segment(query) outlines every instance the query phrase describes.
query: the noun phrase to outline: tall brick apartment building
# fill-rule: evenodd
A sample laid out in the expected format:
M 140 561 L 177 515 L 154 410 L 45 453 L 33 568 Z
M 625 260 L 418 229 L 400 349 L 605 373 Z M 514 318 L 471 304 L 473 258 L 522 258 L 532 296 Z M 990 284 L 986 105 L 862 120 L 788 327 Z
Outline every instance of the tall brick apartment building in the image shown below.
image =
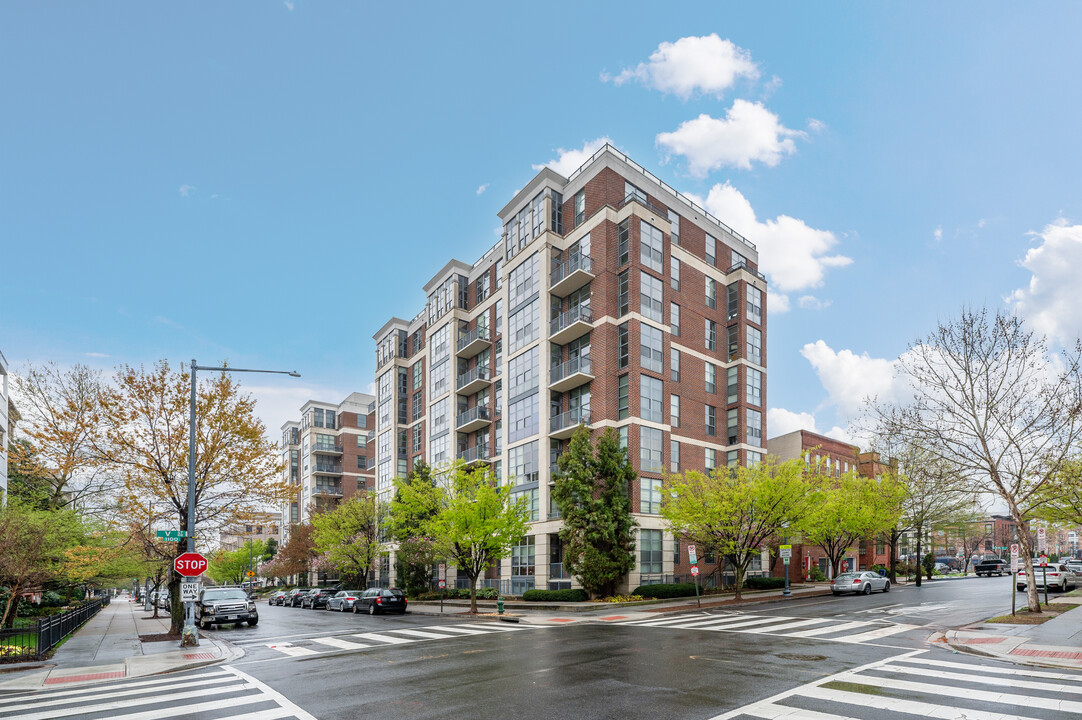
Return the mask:
M 375 452 L 374 433 L 374 396 L 355 392 L 339 403 L 310 400 L 301 407 L 301 420 L 283 423 L 282 455 L 285 477 L 296 489 L 296 495 L 283 510 L 281 543 L 288 540 L 289 525 L 307 520 L 311 512 L 330 508 L 357 493 L 372 487 L 374 483 Z
M 641 477 L 632 489 L 633 511 L 638 522 L 637 563 L 627 582 L 634 588 L 645 577 L 687 572 L 686 553 L 665 533 L 659 516 L 662 473 L 758 461 L 764 453 L 766 378 L 766 286 L 754 244 L 608 145 L 566 178 L 546 167 L 499 212 L 505 230 L 499 243 L 473 264 L 451 259 L 424 287 L 428 303 L 411 321 L 393 317 L 377 332 L 376 489 L 384 494 L 421 459 L 438 468 L 459 459 L 470 465 L 486 463 L 514 495 L 527 498 L 532 519 L 529 534 L 488 581 L 515 595 L 529 588 L 570 588 L 557 533 L 562 523 L 550 496 L 553 467 L 579 423 L 617 430 Z

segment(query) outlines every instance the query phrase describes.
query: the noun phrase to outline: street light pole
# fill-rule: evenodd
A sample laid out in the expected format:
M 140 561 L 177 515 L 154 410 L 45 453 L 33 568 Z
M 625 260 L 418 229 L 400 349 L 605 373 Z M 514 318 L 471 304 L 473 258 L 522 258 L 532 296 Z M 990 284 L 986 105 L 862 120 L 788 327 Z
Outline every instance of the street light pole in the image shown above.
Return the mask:
M 197 370 L 205 370 L 215 372 L 246 372 L 288 375 L 292 377 L 301 377 L 297 371 L 262 370 L 221 367 L 198 366 L 197 361 L 193 359 L 190 367 L 191 379 L 189 433 L 188 479 L 187 548 L 187 552 L 195 552 L 195 513 L 196 501 L 195 478 Z M 181 647 L 199 646 L 199 638 L 194 622 L 194 603 L 188 600 L 185 604 L 185 623 L 181 640 Z

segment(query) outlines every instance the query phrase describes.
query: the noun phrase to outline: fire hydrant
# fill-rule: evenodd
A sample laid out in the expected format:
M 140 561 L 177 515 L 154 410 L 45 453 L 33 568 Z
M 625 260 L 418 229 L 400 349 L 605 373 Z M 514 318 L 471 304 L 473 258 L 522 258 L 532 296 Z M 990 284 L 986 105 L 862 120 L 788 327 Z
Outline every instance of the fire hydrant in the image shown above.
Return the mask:
M 502 615 L 504 612 L 504 600 L 503 596 L 498 596 L 497 601 L 497 608 L 498 614 Z

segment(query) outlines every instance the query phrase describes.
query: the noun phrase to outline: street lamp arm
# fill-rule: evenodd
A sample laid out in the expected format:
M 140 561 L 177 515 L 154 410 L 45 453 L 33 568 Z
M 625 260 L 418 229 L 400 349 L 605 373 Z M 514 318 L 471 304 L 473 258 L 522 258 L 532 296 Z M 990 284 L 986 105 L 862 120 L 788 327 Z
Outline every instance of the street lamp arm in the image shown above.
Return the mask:
M 203 370 L 217 372 L 248 372 L 272 374 L 285 374 L 294 377 L 302 377 L 297 371 L 249 369 L 226 367 L 221 367 L 199 366 L 193 363 L 191 367 L 192 370 Z

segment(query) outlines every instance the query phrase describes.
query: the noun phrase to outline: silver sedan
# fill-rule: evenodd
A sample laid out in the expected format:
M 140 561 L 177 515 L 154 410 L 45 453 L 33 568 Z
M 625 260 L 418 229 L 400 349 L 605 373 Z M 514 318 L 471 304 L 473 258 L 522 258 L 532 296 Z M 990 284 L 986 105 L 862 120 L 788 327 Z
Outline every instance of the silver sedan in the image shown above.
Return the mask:
M 890 591 L 890 584 L 889 579 L 874 572 L 855 572 L 851 573 L 842 573 L 835 577 L 831 584 L 832 593 L 836 596 L 845 593 L 858 593 L 868 595 L 874 590 Z
M 327 600 L 327 610 L 336 610 L 342 612 L 348 612 L 353 610 L 354 602 L 361 596 L 361 591 L 340 591 Z

